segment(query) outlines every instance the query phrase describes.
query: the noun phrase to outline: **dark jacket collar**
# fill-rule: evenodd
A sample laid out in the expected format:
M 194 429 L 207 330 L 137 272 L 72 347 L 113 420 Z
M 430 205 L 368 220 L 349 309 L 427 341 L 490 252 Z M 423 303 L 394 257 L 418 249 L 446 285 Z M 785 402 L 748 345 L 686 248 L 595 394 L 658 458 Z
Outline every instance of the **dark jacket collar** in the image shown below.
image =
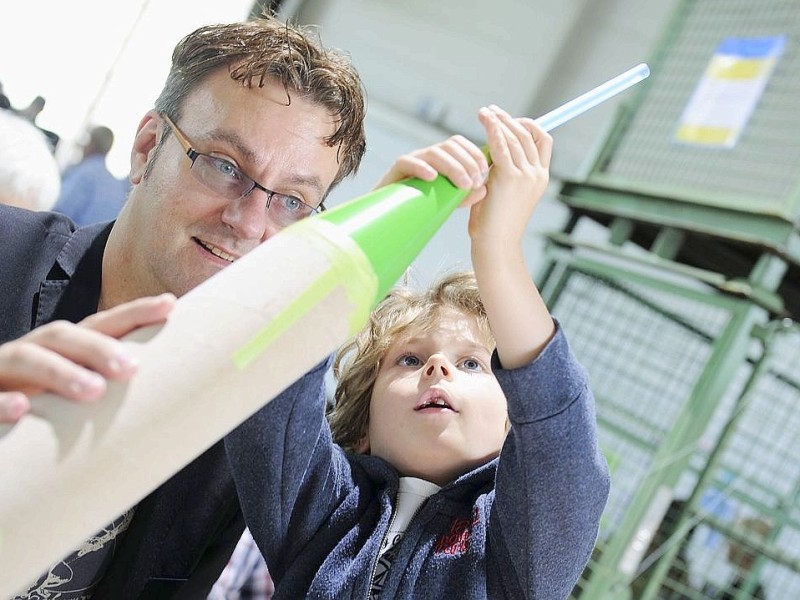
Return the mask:
M 45 281 L 41 283 L 35 322 L 35 326 L 57 319 L 63 319 L 76 322 L 96 312 L 99 300 L 102 280 L 102 261 L 105 248 L 113 223 L 100 223 L 77 229 L 64 246 L 58 256 Z

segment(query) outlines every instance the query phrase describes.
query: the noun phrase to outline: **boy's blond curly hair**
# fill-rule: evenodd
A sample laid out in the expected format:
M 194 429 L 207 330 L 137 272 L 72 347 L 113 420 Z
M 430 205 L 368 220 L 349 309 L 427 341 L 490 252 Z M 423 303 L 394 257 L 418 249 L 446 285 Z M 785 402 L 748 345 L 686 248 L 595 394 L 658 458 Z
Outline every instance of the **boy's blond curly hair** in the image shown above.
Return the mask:
M 334 364 L 334 375 L 338 383 L 335 391 L 333 407 L 328 416 L 334 441 L 347 450 L 356 451 L 359 443 L 367 434 L 369 422 L 369 409 L 373 388 L 379 372 L 382 360 L 389 346 L 397 339 L 413 332 L 428 332 L 438 324 L 443 308 L 452 308 L 474 318 L 490 349 L 494 347 L 494 341 L 483 304 L 480 298 L 474 273 L 466 271 L 452 273 L 441 278 L 424 292 L 416 292 L 408 287 L 396 287 L 378 304 L 364 328 L 338 351 Z

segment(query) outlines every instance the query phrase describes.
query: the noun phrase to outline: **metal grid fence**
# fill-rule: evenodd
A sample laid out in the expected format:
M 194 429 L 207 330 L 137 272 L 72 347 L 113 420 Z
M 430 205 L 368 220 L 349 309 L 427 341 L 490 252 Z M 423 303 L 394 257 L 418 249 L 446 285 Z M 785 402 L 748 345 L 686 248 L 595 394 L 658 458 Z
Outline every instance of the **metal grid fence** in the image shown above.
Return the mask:
M 800 432 L 800 380 L 795 363 L 800 354 L 800 330 L 795 328 L 776 336 L 766 356 L 755 341 L 753 352 L 734 376 L 699 445 L 682 449 L 693 457 L 676 490 L 682 512 L 670 508 L 637 571 L 627 582 L 631 598 L 640 598 L 651 575 L 660 578 L 654 599 L 695 600 L 714 598 L 800 598 L 800 462 L 793 454 Z M 727 310 L 715 305 L 620 280 L 613 281 L 571 268 L 564 273 L 564 284 L 550 308 L 560 320 L 576 353 L 589 372 L 592 387 L 597 399 L 600 442 L 612 468 L 612 492 L 602 520 L 598 547 L 584 577 L 605 577 L 614 566 L 603 562 L 603 547 L 622 521 L 644 477 L 659 469 L 652 459 L 668 435 L 709 357 L 709 348 L 728 320 Z M 752 556 L 750 577 L 734 565 L 737 548 L 739 556 Z M 767 531 L 750 531 L 747 519 L 766 521 Z M 728 590 L 739 574 L 744 589 Z M 753 367 L 763 355 L 765 366 L 760 372 Z M 661 559 L 669 562 L 662 572 L 655 573 Z M 580 582 L 573 596 L 579 597 L 584 586 Z
M 654 59 L 653 72 L 640 96 L 630 123 L 606 150 L 588 181 L 610 184 L 615 187 L 708 205 L 779 216 L 793 222 L 800 211 L 800 113 L 797 109 L 797 99 L 800 95 L 800 2 L 792 0 L 690 0 L 683 3 L 660 55 Z M 721 41 L 727 37 L 759 37 L 786 35 L 785 49 L 738 143 L 732 149 L 714 149 L 676 143 L 674 137 L 682 112 Z

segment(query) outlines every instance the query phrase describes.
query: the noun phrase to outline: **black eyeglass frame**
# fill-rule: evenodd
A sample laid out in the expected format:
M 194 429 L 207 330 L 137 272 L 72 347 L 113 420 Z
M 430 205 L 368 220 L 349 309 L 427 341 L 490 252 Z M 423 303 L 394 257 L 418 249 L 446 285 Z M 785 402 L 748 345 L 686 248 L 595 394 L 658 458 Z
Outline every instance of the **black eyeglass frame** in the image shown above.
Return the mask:
M 202 156 L 217 161 L 222 160 L 229 163 L 236 172 L 244 181 L 248 181 L 252 184 L 248 190 L 235 198 L 231 197 L 226 199 L 234 200 L 246 197 L 255 189 L 259 189 L 267 194 L 267 210 L 270 206 L 273 198 L 278 193 L 265 187 L 240 169 L 225 159 L 201 152 L 195 149 L 189 139 L 166 113 L 159 113 L 160 115 L 173 131 L 177 140 L 185 152 L 186 156 L 191 160 L 193 168 L 198 157 Z M 318 214 L 326 210 L 324 203 L 320 203 L 317 207 L 313 207 L 295 196 L 291 196 L 310 210 L 310 214 L 306 215 L 305 218 Z M 208 187 L 208 184 L 197 176 L 196 179 Z M 221 192 L 212 188 L 208 188 L 217 193 Z

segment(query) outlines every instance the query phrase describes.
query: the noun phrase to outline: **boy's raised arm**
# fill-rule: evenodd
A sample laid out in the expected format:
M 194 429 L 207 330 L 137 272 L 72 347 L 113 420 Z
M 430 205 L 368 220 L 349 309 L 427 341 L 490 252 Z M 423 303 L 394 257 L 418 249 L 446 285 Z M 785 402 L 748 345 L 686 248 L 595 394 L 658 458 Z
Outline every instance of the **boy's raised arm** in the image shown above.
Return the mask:
M 502 109 L 491 107 L 480 110 L 480 119 L 486 129 L 493 165 L 486 183 L 486 196 L 472 207 L 469 222 L 472 263 L 496 342 L 498 355 L 504 368 L 511 369 L 531 362 L 549 341 L 555 330 L 554 323 L 528 271 L 523 255 L 522 242 L 528 222 L 548 183 L 548 171 L 552 149 L 552 138 L 537 126 L 532 119 L 514 119 Z
M 555 325 L 525 265 L 522 247 L 522 240 L 531 215 L 546 189 L 549 178 L 549 166 L 552 150 L 552 138 L 530 118 L 515 119 L 498 107 L 493 106 L 480 109 L 479 117 L 487 133 L 488 144 L 493 163 L 491 170 L 480 148 L 462 136 L 456 135 L 441 143 L 415 151 L 399 158 L 379 183 L 379 187 L 409 176 L 431 181 L 440 173 L 460 188 L 473 188 L 462 205 L 470 207 L 469 230 L 473 266 L 497 345 L 498 355 L 504 368 L 511 369 L 531 362 L 545 346 L 555 332 Z

